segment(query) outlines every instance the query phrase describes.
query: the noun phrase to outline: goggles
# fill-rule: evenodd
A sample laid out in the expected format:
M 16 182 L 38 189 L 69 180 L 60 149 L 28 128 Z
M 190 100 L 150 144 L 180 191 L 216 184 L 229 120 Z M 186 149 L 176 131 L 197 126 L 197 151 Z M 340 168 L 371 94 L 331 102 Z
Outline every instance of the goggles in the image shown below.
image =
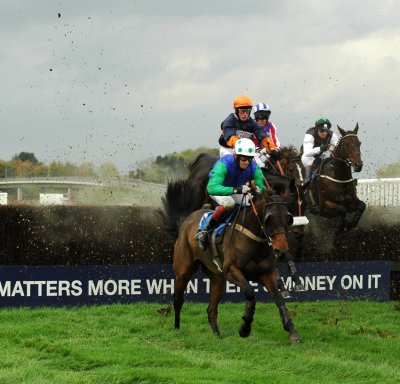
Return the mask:
M 324 124 L 320 126 L 319 125 L 318 130 L 320 132 L 327 132 L 329 129 L 328 124 Z
M 256 120 L 268 120 L 270 115 L 271 114 L 259 114 L 261 115 L 257 115 L 255 116 Z
M 252 109 L 250 108 L 238 108 L 238 113 L 242 114 L 247 113 L 245 114 L 250 114 Z
M 251 156 L 238 155 L 238 158 L 240 161 L 247 162 L 247 161 L 250 162 L 253 160 L 253 157 Z

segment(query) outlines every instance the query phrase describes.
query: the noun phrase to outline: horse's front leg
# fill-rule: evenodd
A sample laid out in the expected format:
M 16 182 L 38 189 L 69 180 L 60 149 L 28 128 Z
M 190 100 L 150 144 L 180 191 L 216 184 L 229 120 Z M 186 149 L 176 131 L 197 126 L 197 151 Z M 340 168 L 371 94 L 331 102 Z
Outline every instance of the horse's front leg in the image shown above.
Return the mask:
M 220 335 L 220 332 L 217 321 L 218 317 L 218 306 L 219 304 L 225 289 L 225 278 L 221 275 L 214 275 L 209 273 L 210 282 L 211 286 L 211 297 L 210 302 L 207 309 L 208 320 L 211 326 L 213 333 L 218 336 Z
M 291 231 L 293 234 L 295 239 L 294 260 L 298 262 L 299 261 L 305 261 L 304 254 L 304 235 L 305 227 L 306 226 L 302 225 L 301 226 L 291 227 Z
M 267 274 L 260 277 L 260 281 L 265 287 L 267 289 L 278 308 L 283 326 L 284 329 L 289 333 L 288 337 L 291 342 L 301 342 L 301 338 L 295 328 L 285 304 L 284 300 L 281 294 L 278 289 L 276 278 L 276 272 L 277 271 L 273 270 Z
M 355 202 L 353 211 L 354 210 L 355 211 L 354 215 L 350 221 L 348 222 L 347 227 L 346 229 L 349 230 L 355 227 L 356 227 L 364 212 L 366 208 L 366 206 L 365 202 L 358 199 Z
M 294 283 L 294 290 L 297 292 L 301 292 L 305 290 L 304 286 L 301 281 L 294 262 L 292 257 L 290 251 L 286 251 L 288 252 L 282 252 L 280 256 L 280 260 L 284 260 L 287 263 L 288 267 L 289 273 Z M 279 287 L 279 280 L 278 282 L 278 289 Z
M 328 215 L 334 212 L 334 216 L 339 216 L 340 218 L 340 222 L 338 227 L 335 232 L 336 236 L 346 230 L 347 224 L 346 217 L 348 212 L 345 206 L 334 202 L 329 200 L 326 200 L 322 206 L 321 204 L 322 212 L 322 216 L 324 212 L 324 209 Z
M 244 321 L 239 330 L 239 335 L 244 338 L 249 336 L 251 332 L 252 323 L 254 318 L 255 307 L 256 303 L 255 298 L 255 294 L 254 290 L 241 271 L 236 265 L 232 265 L 227 269 L 226 274 L 227 280 L 232 283 L 239 286 L 244 292 L 245 298 L 246 299 L 245 306 L 245 310 L 244 314 L 242 318 Z

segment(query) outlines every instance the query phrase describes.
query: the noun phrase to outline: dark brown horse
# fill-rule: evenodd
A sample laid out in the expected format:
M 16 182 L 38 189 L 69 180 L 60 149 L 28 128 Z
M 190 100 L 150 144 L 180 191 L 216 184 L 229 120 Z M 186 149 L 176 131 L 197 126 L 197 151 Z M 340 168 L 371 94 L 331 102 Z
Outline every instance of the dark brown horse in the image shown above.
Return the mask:
M 250 335 L 255 309 L 255 291 L 249 281 L 255 281 L 261 283 L 268 291 L 278 307 L 284 329 L 289 333 L 289 341 L 300 342 L 300 337 L 294 326 L 277 285 L 277 263 L 273 247 L 287 247 L 286 231 L 291 219 L 285 204 L 280 196 L 267 193 L 255 197 L 251 206 L 241 208 L 236 225 L 232 225 L 227 228 L 222 243 L 215 246 L 219 255 L 224 259 L 221 272 L 214 263 L 214 254 L 210 246 L 206 251 L 201 251 L 195 238 L 200 219 L 207 210 L 202 209 L 191 213 L 187 216 L 187 201 L 191 200 L 192 191 L 188 181 L 169 182 L 164 200 L 164 219 L 167 223 L 168 228 L 179 227 L 179 234 L 175 243 L 173 267 L 176 277 L 174 297 L 175 323 L 175 328 L 180 329 L 180 315 L 186 287 L 192 275 L 200 265 L 208 276 L 211 284 L 211 296 L 209 305 L 207 310 L 209 322 L 214 333 L 219 335 L 220 331 L 217 323 L 218 313 L 218 306 L 224 292 L 226 280 L 240 287 L 244 294 L 246 302 L 243 320 L 239 333 L 242 338 Z
M 318 177 L 312 180 L 306 190 L 306 195 L 309 211 L 314 214 L 322 216 L 327 218 L 340 217 L 340 223 L 336 231 L 336 234 L 349 230 L 357 225 L 367 205 L 357 197 L 356 188 L 356 181 L 352 176 L 352 169 L 356 172 L 361 172 L 363 164 L 360 149 L 361 143 L 357 135 L 359 127 L 358 123 L 353 131 L 346 131 L 338 126 L 341 137 L 330 158 L 323 160 L 317 171 Z M 352 218 L 348 219 L 348 214 L 353 214 Z
M 285 186 L 284 198 L 288 205 L 288 209 L 294 218 L 294 225 L 289 228 L 295 239 L 293 256 L 296 261 L 304 261 L 304 239 L 305 225 L 309 222 L 305 216 L 306 206 L 306 202 L 303 189 L 302 187 L 304 183 L 305 171 L 301 161 L 301 154 L 292 146 L 282 147 L 280 151 L 279 165 L 269 160 L 265 168 L 262 169 L 267 185 L 273 189 L 275 185 L 283 183 Z
M 304 260 L 304 215 L 304 193 L 302 188 L 304 167 L 299 167 L 300 155 L 294 147 L 283 147 L 281 151 L 280 162 L 280 166 L 268 159 L 266 163 L 266 167 L 262 168 L 267 187 L 278 192 L 287 204 L 288 210 L 294 218 L 295 225 L 290 227 L 290 231 L 293 235 L 295 239 L 294 244 L 294 254 L 296 260 Z M 209 179 L 208 175 L 214 164 L 218 160 L 218 156 L 202 153 L 195 159 L 189 167 L 189 175 L 187 181 L 192 191 L 192 197 L 190 202 L 187 202 L 187 209 L 193 211 L 202 207 L 204 203 L 214 204 L 212 200 L 207 197 L 206 188 Z M 293 282 L 295 291 L 301 291 L 304 289 L 297 272 L 291 252 L 289 249 L 276 255 L 278 259 L 286 262 Z M 283 281 L 279 278 L 279 287 L 286 298 L 291 296 L 284 286 Z M 282 176 L 280 170 L 284 173 L 293 176 L 292 180 L 287 176 Z M 303 220 L 298 224 L 298 218 Z

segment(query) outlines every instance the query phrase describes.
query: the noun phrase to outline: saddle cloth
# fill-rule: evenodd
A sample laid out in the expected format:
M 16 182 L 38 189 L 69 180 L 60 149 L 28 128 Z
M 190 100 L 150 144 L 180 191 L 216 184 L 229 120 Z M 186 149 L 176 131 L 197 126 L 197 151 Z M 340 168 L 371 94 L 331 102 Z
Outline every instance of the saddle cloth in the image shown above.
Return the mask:
M 237 207 L 231 211 L 226 215 L 221 223 L 210 232 L 215 232 L 215 236 L 220 237 L 222 237 L 225 230 L 228 225 L 231 221 L 235 214 L 238 208 Z M 207 211 L 201 218 L 199 224 L 199 229 L 204 231 L 211 218 L 214 211 Z

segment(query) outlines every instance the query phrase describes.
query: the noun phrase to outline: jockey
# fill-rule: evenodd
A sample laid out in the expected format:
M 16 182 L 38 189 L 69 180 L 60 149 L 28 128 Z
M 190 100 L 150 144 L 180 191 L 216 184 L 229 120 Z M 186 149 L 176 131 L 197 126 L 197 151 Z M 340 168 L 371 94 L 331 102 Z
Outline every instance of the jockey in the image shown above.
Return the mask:
M 265 103 L 258 103 L 255 108 L 254 117 L 257 123 L 268 133 L 269 133 L 272 140 L 274 144 L 279 149 L 281 145 L 277 136 L 277 127 L 271 122 L 269 120 L 271 113 L 270 107 Z
M 221 124 L 221 135 L 219 139 L 220 149 L 220 157 L 221 157 L 227 154 L 232 154 L 236 142 L 241 138 L 248 138 L 253 140 L 254 136 L 259 142 L 261 147 L 266 148 L 268 153 L 277 149 L 269 133 L 263 130 L 261 126 L 254 121 L 250 116 L 253 105 L 252 101 L 247 95 L 240 95 L 234 99 L 233 105 L 235 112 L 230 114 Z
M 313 163 L 316 158 L 324 159 L 330 157 L 331 153 L 337 144 L 339 140 L 338 136 L 331 130 L 331 122 L 325 117 L 321 117 L 315 122 L 315 126 L 307 130 L 303 142 L 303 154 L 301 159 L 306 171 L 305 179 L 306 178 L 305 184 L 310 179 L 312 166 Z
M 207 191 L 210 196 L 218 205 L 213 213 L 210 221 L 204 230 L 199 229 L 196 235 L 201 250 L 206 250 L 210 232 L 235 205 L 243 203 L 243 195 L 250 191 L 249 182 L 253 180 L 256 187 L 260 189 L 265 189 L 263 176 L 261 170 L 253 159 L 256 151 L 254 142 L 247 138 L 243 138 L 236 141 L 234 150 L 234 154 L 228 154 L 220 158 L 214 165 L 209 174 L 210 178 L 207 185 Z

